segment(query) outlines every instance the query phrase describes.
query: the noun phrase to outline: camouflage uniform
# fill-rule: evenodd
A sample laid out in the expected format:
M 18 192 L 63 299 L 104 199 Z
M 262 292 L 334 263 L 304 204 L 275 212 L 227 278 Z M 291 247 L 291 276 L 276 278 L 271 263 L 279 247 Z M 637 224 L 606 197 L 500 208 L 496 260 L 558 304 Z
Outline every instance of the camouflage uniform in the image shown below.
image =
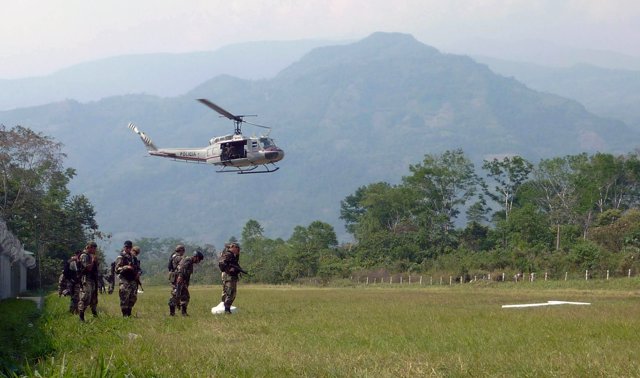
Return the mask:
M 120 303 L 121 311 L 124 317 L 131 316 L 132 309 L 137 300 L 137 292 L 138 286 L 137 281 L 139 272 L 135 266 L 133 257 L 130 252 L 132 246 L 130 241 L 125 241 L 125 248 L 116 259 L 115 264 L 115 272 L 118 276 L 120 281 L 119 290 Z
M 182 315 L 187 317 L 187 308 L 190 300 L 190 296 L 188 288 L 189 286 L 191 274 L 193 273 L 193 266 L 201 261 L 204 257 L 202 253 L 198 251 L 199 252 L 194 252 L 194 256 L 184 257 L 180 262 L 176 271 L 176 296 L 179 301 L 179 304 L 182 310 Z
M 108 285 L 107 290 L 108 294 L 112 294 L 114 290 L 115 284 L 115 261 L 111 263 L 111 267 L 108 269 L 106 271 L 105 277 Z
M 185 250 L 183 245 L 179 245 L 175 247 L 175 251 L 171 256 L 169 260 L 168 266 L 169 274 L 169 280 L 172 288 L 170 297 L 168 303 L 170 310 L 170 315 L 175 315 L 175 308 L 180 306 L 179 300 L 177 296 L 177 288 L 176 284 L 177 274 L 176 274 L 178 266 L 183 258 L 184 252 Z
M 221 300 L 224 304 L 226 313 L 231 313 L 230 309 L 236 297 L 237 290 L 238 276 L 242 269 L 239 264 L 239 255 L 240 249 L 239 245 L 235 243 L 231 243 L 228 247 L 224 249 L 219 258 L 219 266 L 222 272 L 221 275 L 223 288 L 222 293 Z M 237 253 L 232 252 L 234 245 L 237 249 Z
M 84 313 L 86 308 L 90 307 L 93 315 L 97 317 L 97 305 L 98 301 L 97 284 L 99 264 L 97 257 L 95 253 L 97 246 L 94 242 L 90 242 L 85 250 L 83 250 L 77 261 L 79 277 L 79 295 L 78 310 L 81 321 L 84 321 Z
M 59 277 L 58 284 L 58 292 L 59 296 L 70 296 L 70 304 L 69 311 L 74 314 L 77 313 L 77 309 L 79 298 L 79 291 L 80 287 L 78 278 L 77 263 L 78 258 L 82 250 L 79 250 L 65 262 L 63 270 Z

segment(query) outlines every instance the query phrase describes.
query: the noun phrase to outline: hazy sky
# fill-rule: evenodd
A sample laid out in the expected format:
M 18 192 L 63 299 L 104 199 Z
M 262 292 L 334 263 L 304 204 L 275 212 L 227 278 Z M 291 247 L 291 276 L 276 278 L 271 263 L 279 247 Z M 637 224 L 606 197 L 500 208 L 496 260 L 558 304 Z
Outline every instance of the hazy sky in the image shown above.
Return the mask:
M 124 54 L 158 52 L 181 52 L 213 50 L 228 44 L 247 41 L 313 39 L 360 39 L 376 31 L 410 33 L 424 43 L 441 48 L 457 41 L 475 38 L 504 39 L 532 39 L 552 41 L 564 46 L 609 50 L 640 57 L 640 0 L 268 0 L 116 0 L 98 1 L 76 0 L 0 0 L 0 78 L 14 78 L 47 74 L 64 67 L 89 60 Z

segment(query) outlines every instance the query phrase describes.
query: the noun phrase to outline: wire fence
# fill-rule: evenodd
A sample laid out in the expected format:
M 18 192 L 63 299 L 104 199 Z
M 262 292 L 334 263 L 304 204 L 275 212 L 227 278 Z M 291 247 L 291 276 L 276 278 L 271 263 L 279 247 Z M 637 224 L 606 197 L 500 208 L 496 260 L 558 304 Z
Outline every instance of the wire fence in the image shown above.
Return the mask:
M 584 273 L 580 272 L 565 272 L 561 275 L 557 274 L 553 275 L 548 272 L 536 273 L 537 272 L 523 273 L 491 273 L 471 275 L 435 275 L 413 274 L 408 273 L 402 274 L 383 274 L 361 275 L 351 276 L 350 279 L 353 283 L 368 285 L 372 284 L 427 285 L 451 285 L 483 281 L 502 282 L 532 282 L 540 280 L 546 281 L 571 280 L 583 280 L 587 281 L 596 279 L 605 280 L 616 278 L 630 278 L 635 277 L 639 274 L 630 268 L 623 274 L 619 271 L 613 272 L 609 270 L 603 271 L 595 271 L 585 270 Z

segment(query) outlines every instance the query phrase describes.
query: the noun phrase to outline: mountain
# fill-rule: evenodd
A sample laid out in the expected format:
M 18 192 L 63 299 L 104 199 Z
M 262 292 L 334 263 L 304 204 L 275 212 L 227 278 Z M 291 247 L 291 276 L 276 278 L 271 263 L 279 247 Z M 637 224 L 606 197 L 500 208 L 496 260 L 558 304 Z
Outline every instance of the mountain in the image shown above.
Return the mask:
M 474 56 L 474 60 L 488 65 L 493 71 L 502 75 L 512 77 L 533 89 L 551 93 L 576 100 L 582 104 L 590 111 L 599 115 L 611 118 L 619 119 L 630 125 L 640 127 L 640 70 L 630 70 L 603 68 L 587 64 L 578 64 L 567 67 L 551 67 L 504 60 L 481 56 Z
M 225 75 L 212 78 L 179 97 L 163 97 L 148 95 L 115 96 L 86 103 L 69 100 L 36 107 L 0 112 L 0 122 L 8 126 L 19 124 L 50 135 L 67 146 L 68 165 L 77 169 L 78 175 L 72 184 L 72 191 L 87 194 L 96 208 L 101 229 L 114 233 L 117 239 L 140 236 L 182 237 L 220 244 L 232 235 L 238 237 L 249 218 L 259 221 L 267 236 L 288 238 L 296 225 L 306 226 L 317 219 L 333 225 L 341 241 L 346 239 L 343 223 L 339 219 L 340 201 L 360 187 L 378 181 L 397 183 L 408 172 L 409 165 L 421 162 L 425 154 L 460 148 L 478 164 L 485 158 L 517 153 L 535 162 L 540 158 L 595 151 L 626 153 L 637 147 L 638 133 L 621 122 L 596 116 L 573 100 L 534 91 L 518 81 L 495 74 L 488 67 L 465 56 L 445 54 L 404 34 L 378 32 L 353 44 L 317 47 L 270 79 L 247 80 Z M 218 174 L 213 166 L 186 164 L 148 157 L 138 137 L 125 127 L 132 120 L 161 147 L 204 146 L 211 137 L 232 132 L 232 123 L 194 100 L 205 97 L 235 114 L 259 114 L 255 122 L 273 127 L 271 135 L 287 154 L 276 173 L 257 175 Z M 245 126 L 245 134 L 262 132 Z
M 298 41 L 274 41 L 241 43 L 227 46 L 214 51 L 174 54 L 164 53 L 121 56 L 98 60 L 75 65 L 46 76 L 7 80 L 0 79 L 0 110 L 39 105 L 67 99 L 74 99 L 80 101 L 91 101 L 110 96 L 137 93 L 143 93 L 161 96 L 178 96 L 207 80 L 222 73 L 252 80 L 271 78 L 284 68 L 315 47 L 338 43 L 324 40 L 300 40 Z

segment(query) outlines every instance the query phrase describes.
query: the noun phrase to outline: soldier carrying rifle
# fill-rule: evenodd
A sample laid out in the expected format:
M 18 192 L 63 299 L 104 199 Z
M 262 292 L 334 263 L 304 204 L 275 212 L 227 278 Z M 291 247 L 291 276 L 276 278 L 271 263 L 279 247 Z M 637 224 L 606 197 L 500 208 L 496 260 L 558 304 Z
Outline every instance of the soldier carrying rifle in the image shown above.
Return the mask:
M 236 297 L 238 279 L 241 273 L 248 274 L 239 264 L 240 247 L 238 243 L 233 242 L 228 244 L 222 252 L 218 261 L 221 274 L 223 287 L 221 300 L 224 304 L 226 314 L 231 314 L 231 307 Z

